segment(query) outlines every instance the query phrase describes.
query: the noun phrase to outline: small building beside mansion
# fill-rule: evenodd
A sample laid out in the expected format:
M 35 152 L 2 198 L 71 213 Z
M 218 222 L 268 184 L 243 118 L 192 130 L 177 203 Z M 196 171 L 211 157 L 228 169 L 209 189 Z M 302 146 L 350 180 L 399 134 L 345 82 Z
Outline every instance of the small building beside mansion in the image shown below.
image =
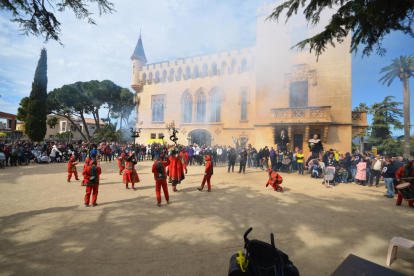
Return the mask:
M 180 144 L 233 145 L 232 137 L 239 139 L 248 138 L 248 142 L 258 148 L 275 145 L 276 136 L 284 129 L 290 140 L 289 149 L 297 147 L 309 153 L 307 141 L 315 134 L 319 135 L 326 148 L 340 149 L 343 153 L 351 150 L 351 140 L 367 126 L 365 112 L 352 112 L 352 93 L 350 37 L 335 47 L 329 47 L 317 61 L 314 53 L 309 53 L 309 49 L 301 51 L 289 49 L 296 43 L 319 32 L 324 26 L 323 21 L 318 27 L 308 28 L 305 21 L 295 17 L 285 25 L 264 20 L 278 4 L 264 2 L 257 12 L 257 39 L 254 47 L 178 59 L 174 61 L 147 63 L 141 37 L 132 56 L 132 87 L 137 93 L 138 119 L 144 123 L 136 127 L 142 129 L 141 136 L 137 142 L 145 143 L 149 139 L 156 139 L 164 136 L 167 143 L 169 135 L 165 125 L 174 121 L 177 129 Z

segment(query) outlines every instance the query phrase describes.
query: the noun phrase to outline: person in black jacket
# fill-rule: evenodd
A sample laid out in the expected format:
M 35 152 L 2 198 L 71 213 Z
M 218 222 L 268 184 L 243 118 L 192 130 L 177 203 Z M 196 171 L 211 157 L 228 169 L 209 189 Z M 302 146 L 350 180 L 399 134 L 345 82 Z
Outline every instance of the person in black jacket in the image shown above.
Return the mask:
M 276 138 L 276 143 L 278 146 L 277 150 L 283 150 L 281 151 L 287 150 L 287 146 L 289 145 L 289 137 L 285 134 L 285 130 L 283 129 L 282 128 L 280 135 L 279 134 Z
M 390 159 L 386 159 L 385 163 L 386 165 L 385 166 L 382 170 L 382 176 L 384 177 L 384 181 L 386 185 L 387 190 L 387 194 L 383 195 L 386 196 L 388 198 L 393 198 L 393 191 L 394 189 L 393 184 L 395 177 L 396 171 L 397 173 L 397 168 L 392 163 Z
M 262 151 L 261 156 L 262 160 L 263 164 L 262 162 L 263 168 L 262 166 L 263 171 L 265 169 L 267 170 L 269 166 L 268 165 L 268 161 L 270 154 L 269 150 L 267 146 L 265 146 L 265 147 Z
M 247 152 L 245 148 L 242 148 L 242 150 L 240 154 L 240 168 L 238 173 L 241 173 L 243 170 L 243 174 L 245 174 L 245 171 L 247 159 Z
M 228 155 L 228 174 L 230 171 L 230 167 L 232 167 L 232 172 L 234 172 L 234 168 L 237 156 L 237 155 L 234 148 L 231 148 L 231 149 Z

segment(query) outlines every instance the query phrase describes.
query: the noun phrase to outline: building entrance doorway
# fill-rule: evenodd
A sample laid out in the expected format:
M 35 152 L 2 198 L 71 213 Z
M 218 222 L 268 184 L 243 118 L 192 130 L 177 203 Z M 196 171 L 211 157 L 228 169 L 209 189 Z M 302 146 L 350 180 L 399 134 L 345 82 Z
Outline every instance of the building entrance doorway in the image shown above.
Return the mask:
M 303 150 L 303 135 L 301 134 L 294 134 L 293 149 L 293 150 L 297 147 L 302 150 Z
M 192 144 L 196 144 L 200 146 L 204 145 L 209 146 L 211 146 L 211 135 L 207 130 L 203 130 L 199 129 L 200 130 L 195 130 L 191 131 L 188 135 L 190 139 L 190 143 Z

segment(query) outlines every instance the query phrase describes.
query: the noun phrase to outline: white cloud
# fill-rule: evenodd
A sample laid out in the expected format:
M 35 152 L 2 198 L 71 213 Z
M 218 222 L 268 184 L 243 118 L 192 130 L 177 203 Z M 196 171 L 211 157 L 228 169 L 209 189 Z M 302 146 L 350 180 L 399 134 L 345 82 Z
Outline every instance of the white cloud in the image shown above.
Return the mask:
M 137 42 L 141 28 L 144 46 L 149 63 L 236 48 L 240 46 L 250 46 L 255 40 L 255 10 L 261 1 L 239 1 L 227 3 L 203 0 L 199 1 L 169 0 L 138 1 L 130 0 L 127 1 L 113 1 L 117 12 L 99 17 L 95 6 L 91 5 L 97 25 L 90 25 L 84 20 L 77 20 L 71 10 L 58 14 L 58 19 L 61 23 L 62 34 L 61 39 L 64 47 L 51 40 L 45 45 L 42 37 L 25 36 L 19 35 L 18 25 L 9 21 L 11 14 L 4 11 L 0 12 L 0 91 L 10 113 L 16 113 L 20 98 L 29 95 L 34 74 L 41 48 L 46 47 L 48 52 L 48 91 L 63 85 L 79 81 L 100 80 L 109 79 L 124 87 L 130 87 L 130 58 Z M 4 109 L 1 103 L 0 110 Z

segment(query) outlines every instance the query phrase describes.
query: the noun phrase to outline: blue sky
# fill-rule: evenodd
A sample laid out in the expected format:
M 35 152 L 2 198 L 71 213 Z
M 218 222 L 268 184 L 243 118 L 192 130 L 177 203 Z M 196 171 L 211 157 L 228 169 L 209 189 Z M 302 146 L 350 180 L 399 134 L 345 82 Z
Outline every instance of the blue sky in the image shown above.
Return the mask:
M 226 1 L 210 0 L 155 0 L 147 1 L 125 0 L 113 0 L 117 12 L 99 17 L 97 13 L 94 17 L 98 25 L 89 25 L 83 20 L 77 20 L 69 10 L 57 15 L 62 24 L 62 40 L 64 47 L 52 41 L 45 44 L 41 37 L 21 36 L 15 23 L 10 22 L 10 13 L 0 11 L 0 112 L 17 113 L 18 104 L 21 98 L 29 95 L 36 65 L 42 46 L 48 49 L 48 90 L 77 81 L 100 80 L 109 79 L 124 87 L 130 87 L 131 75 L 131 64 L 130 57 L 134 49 L 141 27 L 144 46 L 149 63 L 238 48 L 254 46 L 256 37 L 256 11 L 263 0 L 230 0 Z M 383 41 L 388 53 L 383 57 L 375 55 L 361 59 L 361 52 L 353 57 L 353 106 L 357 106 L 362 102 L 369 104 L 380 101 L 387 95 L 395 95 L 397 101 L 402 101 L 402 84 L 397 78 L 389 88 L 378 83 L 380 69 L 390 64 L 391 60 L 402 55 L 414 54 L 414 39 L 399 33 L 392 33 Z M 402 134 L 402 131 L 395 131 L 396 135 Z M 413 96 L 410 102 L 414 103 Z M 414 114 L 411 119 L 414 122 Z

